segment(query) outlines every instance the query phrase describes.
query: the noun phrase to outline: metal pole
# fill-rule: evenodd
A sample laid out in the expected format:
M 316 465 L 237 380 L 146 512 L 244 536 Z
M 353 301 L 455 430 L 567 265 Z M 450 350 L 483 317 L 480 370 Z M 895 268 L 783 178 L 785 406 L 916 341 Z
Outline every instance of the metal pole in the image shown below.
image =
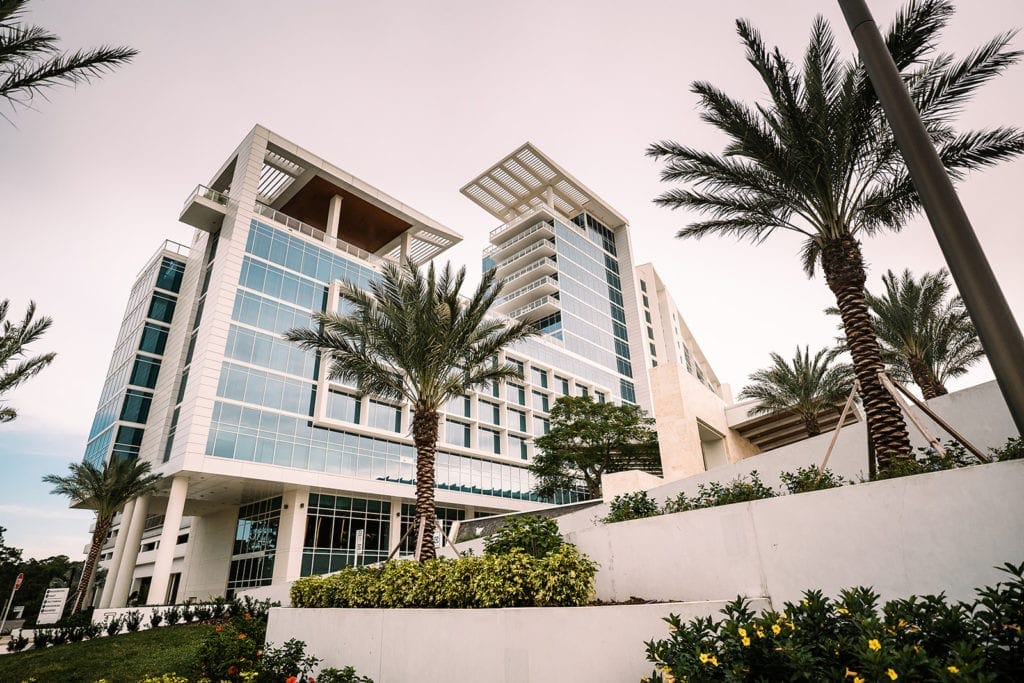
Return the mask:
M 1 634 L 4 626 L 5 626 L 10 608 L 13 603 L 13 599 L 18 588 L 17 580 L 16 580 L 4 609 L 2 617 L 0 620 L 0 632 Z
M 892 129 L 945 259 L 971 317 L 1018 431 L 1024 435 L 1024 339 L 979 243 L 975 233 L 878 29 L 864 0 L 838 0 L 876 93 Z

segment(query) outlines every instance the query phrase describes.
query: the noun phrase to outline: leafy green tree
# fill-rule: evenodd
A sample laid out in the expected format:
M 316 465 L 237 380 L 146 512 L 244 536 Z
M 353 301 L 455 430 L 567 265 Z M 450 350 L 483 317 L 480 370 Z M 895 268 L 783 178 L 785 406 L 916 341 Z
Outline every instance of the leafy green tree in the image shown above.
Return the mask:
M 884 367 L 865 298 L 865 267 L 860 240 L 886 230 L 898 230 L 921 209 L 919 198 L 861 62 L 840 57 L 828 22 L 817 17 L 802 64 L 788 60 L 779 49 L 769 50 L 756 29 L 743 19 L 736 24 L 749 61 L 763 81 L 770 99 L 752 106 L 732 98 L 709 82 L 695 82 L 691 89 L 699 96 L 703 119 L 727 135 L 723 154 L 709 153 L 668 140 L 650 145 L 648 155 L 665 161 L 661 179 L 690 185 L 668 191 L 654 200 L 663 206 L 693 210 L 706 216 L 679 231 L 679 238 L 727 235 L 760 243 L 779 232 L 791 232 L 803 238 L 802 261 L 809 276 L 819 264 L 837 301 L 879 463 L 913 457 L 909 439 L 898 405 L 876 377 Z M 1010 127 L 958 133 L 952 121 L 978 88 L 1019 60 L 1021 53 L 1009 48 L 1012 32 L 1003 33 L 960 60 L 934 52 L 941 32 L 954 12 L 949 0 L 922 0 L 909 3 L 897 16 L 884 39 L 946 167 L 955 180 L 969 171 L 1017 156 L 1024 150 L 1024 134 Z
M 71 612 L 76 613 L 81 609 L 101 550 L 111 526 L 114 515 L 131 499 L 154 492 L 162 477 L 151 473 L 151 463 L 128 458 L 114 456 L 100 469 L 88 462 L 69 464 L 70 474 L 63 476 L 52 474 L 43 477 L 43 481 L 54 486 L 52 493 L 69 497 L 74 504 L 96 510 L 97 517 L 90 547 L 74 598 Z
M 580 397 L 564 396 L 557 399 L 550 410 L 550 432 L 534 440 L 538 450 L 530 467 L 537 480 L 535 491 L 541 496 L 552 496 L 558 491 L 576 488 L 582 480 L 589 498 L 602 496 L 601 475 L 629 469 L 660 470 L 661 466 L 654 421 L 638 406 L 595 402 L 591 396 Z
M 951 287 L 946 269 L 933 273 L 925 273 L 919 280 L 914 278 L 910 270 L 904 270 L 900 277 L 890 270 L 882 277 L 884 292 L 879 297 L 867 292 L 867 300 L 881 347 L 883 360 L 888 364 L 894 377 L 901 381 L 911 379 L 921 390 L 924 397 L 930 399 L 948 393 L 945 384 L 949 379 L 961 376 L 985 355 L 974 326 L 959 296 L 947 298 Z
M 59 37 L 41 27 L 22 23 L 28 0 L 0 0 L 0 96 L 13 105 L 29 106 L 34 97 L 47 88 L 58 84 L 75 85 L 89 81 L 128 62 L 138 54 L 133 48 L 102 46 L 94 49 L 78 50 L 71 53 L 62 53 L 58 45 Z
M 740 392 L 739 398 L 757 400 L 758 404 L 748 412 L 755 414 L 768 414 L 792 411 L 802 420 L 810 437 L 822 433 L 818 418 L 821 412 L 845 403 L 853 384 L 853 372 L 848 364 L 835 362 L 840 351 L 836 349 L 821 349 L 811 358 L 808 345 L 801 351 L 798 345 L 791 363 L 776 353 L 771 354 L 772 365 L 750 374 L 751 383 Z
M 30 302 L 24 317 L 19 322 L 12 322 L 6 319 L 10 300 L 3 300 L 0 304 L 0 369 L 0 423 L 13 421 L 17 416 L 17 411 L 2 402 L 3 396 L 37 374 L 54 360 L 56 353 L 49 353 L 29 358 L 25 358 L 29 345 L 40 338 L 52 324 L 52 319 L 46 316 L 35 319 L 35 302 Z
M 284 337 L 304 348 L 326 353 L 332 380 L 353 381 L 361 392 L 389 400 L 406 401 L 412 406 L 412 435 L 417 453 L 416 495 L 416 528 L 423 519 L 424 531 L 419 550 L 421 560 L 435 558 L 433 536 L 435 524 L 435 457 L 438 434 L 439 410 L 448 400 L 493 382 L 522 376 L 514 365 L 495 362 L 496 354 L 513 343 L 538 332 L 526 322 L 511 322 L 486 315 L 502 289 L 493 269 L 485 273 L 471 298 L 463 299 L 459 294 L 465 279 L 464 267 L 453 273 L 449 263 L 438 273 L 432 263 L 425 273 L 410 261 L 403 266 L 387 263 L 368 291 L 346 282 L 339 294 L 348 306 L 345 314 L 330 312 L 313 314 L 320 329 L 292 329 Z

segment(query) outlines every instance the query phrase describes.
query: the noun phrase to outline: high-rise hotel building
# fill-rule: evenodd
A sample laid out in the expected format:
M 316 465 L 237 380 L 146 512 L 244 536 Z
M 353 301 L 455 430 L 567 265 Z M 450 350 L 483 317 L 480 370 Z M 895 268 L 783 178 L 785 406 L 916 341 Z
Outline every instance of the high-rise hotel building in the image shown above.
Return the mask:
M 128 503 L 101 557 L 108 574 L 97 601 L 101 607 L 202 598 L 385 559 L 413 519 L 415 454 L 411 439 L 409 407 L 366 396 L 328 378 L 326 363 L 282 339 L 284 330 L 311 325 L 311 311 L 338 310 L 340 281 L 369 284 L 385 260 L 430 261 L 461 240 L 460 234 L 268 130 L 257 125 L 215 174 L 188 197 L 179 219 L 197 229 L 190 247 L 166 243 L 141 273 L 132 291 L 84 458 L 97 464 L 117 455 L 145 459 L 166 476 L 162 492 Z M 497 313 L 534 321 L 545 333 L 510 348 L 506 360 L 521 367 L 523 378 L 458 397 L 444 407 L 436 469 L 438 516 L 445 525 L 479 516 L 572 501 L 572 493 L 553 501 L 538 500 L 527 465 L 533 456 L 532 438 L 547 431 L 549 408 L 560 395 L 589 395 L 600 401 L 638 403 L 653 413 L 649 357 L 626 219 L 533 146 L 527 143 L 467 184 L 461 191 L 502 224 L 491 232 L 483 267 L 496 267 L 505 289 Z

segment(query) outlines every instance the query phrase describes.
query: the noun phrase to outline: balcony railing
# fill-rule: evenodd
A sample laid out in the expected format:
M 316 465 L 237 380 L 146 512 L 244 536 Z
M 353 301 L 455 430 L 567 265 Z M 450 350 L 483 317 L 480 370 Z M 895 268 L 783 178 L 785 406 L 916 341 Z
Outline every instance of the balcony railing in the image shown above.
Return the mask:
M 547 266 L 556 269 L 556 261 L 550 257 L 545 256 L 535 261 L 529 265 L 516 271 L 505 277 L 501 278 L 502 285 L 507 284 L 532 271 Z
M 221 205 L 226 206 L 229 201 L 229 195 L 200 184 L 194 190 L 189 196 L 183 204 L 187 207 L 196 197 L 201 197 L 209 200 Z
M 525 231 L 517 235 L 511 239 L 496 245 L 492 245 L 486 248 L 483 253 L 485 257 L 500 251 L 504 250 L 537 233 L 538 231 L 546 229 L 549 231 L 553 230 L 553 225 L 551 221 L 543 220 L 537 223 Z
M 528 285 L 513 291 L 506 295 L 501 297 L 496 303 L 503 304 L 510 302 L 515 299 L 536 289 L 546 286 L 551 286 L 557 288 L 557 280 L 549 276 L 545 276 Z
M 559 300 L 549 294 L 522 307 L 508 313 L 509 318 L 518 318 L 521 316 L 547 305 L 559 306 Z
M 371 253 L 342 240 L 329 236 L 323 231 L 277 210 L 260 202 L 255 203 L 255 212 L 301 234 L 311 237 L 330 247 L 371 263 L 379 263 L 383 259 Z
M 529 219 L 542 212 L 551 214 L 551 208 L 543 204 L 537 206 L 505 223 L 490 231 L 489 238 L 491 239 L 512 227 Z
M 501 261 L 497 266 L 499 270 L 532 253 L 542 249 L 549 249 L 553 251 L 555 247 L 555 241 L 549 238 L 535 243 L 524 249 Z

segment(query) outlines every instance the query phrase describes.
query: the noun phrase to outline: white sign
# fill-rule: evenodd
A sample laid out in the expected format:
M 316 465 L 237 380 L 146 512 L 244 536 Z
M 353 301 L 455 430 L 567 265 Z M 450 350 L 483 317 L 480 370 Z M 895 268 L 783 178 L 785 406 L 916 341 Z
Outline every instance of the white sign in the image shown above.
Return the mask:
M 40 611 L 36 621 L 37 624 L 50 624 L 55 623 L 60 620 L 69 592 L 69 588 L 48 588 L 45 593 Z
M 357 529 L 355 536 L 355 556 L 358 557 L 363 554 L 364 546 L 364 529 Z

